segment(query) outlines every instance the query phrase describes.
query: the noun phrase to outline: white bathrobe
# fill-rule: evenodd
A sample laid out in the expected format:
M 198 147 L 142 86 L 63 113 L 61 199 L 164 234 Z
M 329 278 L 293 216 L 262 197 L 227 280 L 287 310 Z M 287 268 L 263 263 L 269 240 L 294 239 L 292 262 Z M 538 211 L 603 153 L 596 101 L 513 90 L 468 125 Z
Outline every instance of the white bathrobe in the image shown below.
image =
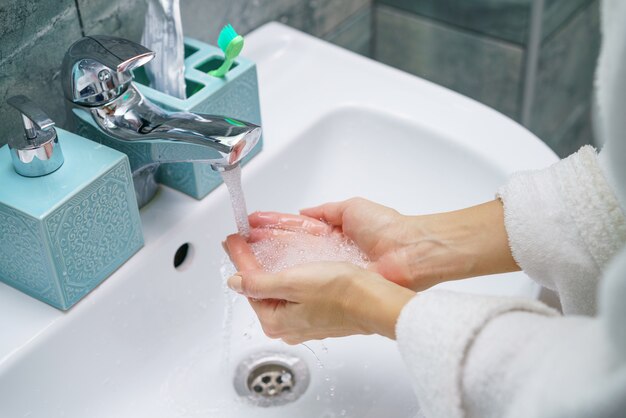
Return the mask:
M 605 145 L 599 157 L 590 146 L 544 170 L 517 173 L 497 192 L 504 204 L 506 229 L 514 258 L 527 274 L 542 285 L 559 293 L 563 315 L 537 301 L 472 295 L 434 290 L 420 293 L 403 309 L 397 324 L 398 345 L 412 375 L 422 414 L 426 418 L 487 417 L 626 417 L 626 203 L 626 0 L 609 0 L 602 3 L 603 44 L 596 76 L 597 132 Z

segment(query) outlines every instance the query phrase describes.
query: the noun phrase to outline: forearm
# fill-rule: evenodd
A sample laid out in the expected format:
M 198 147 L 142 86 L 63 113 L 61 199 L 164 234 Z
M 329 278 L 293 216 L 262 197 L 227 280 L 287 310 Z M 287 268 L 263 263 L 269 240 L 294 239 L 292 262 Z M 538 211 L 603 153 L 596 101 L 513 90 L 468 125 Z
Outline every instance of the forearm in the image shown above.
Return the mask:
M 425 288 L 444 281 L 520 270 L 512 256 L 504 223 L 503 206 L 499 199 L 483 204 L 456 211 L 438 214 L 411 217 L 409 222 L 413 223 L 419 232 L 409 246 L 412 274 L 415 279 L 415 289 Z

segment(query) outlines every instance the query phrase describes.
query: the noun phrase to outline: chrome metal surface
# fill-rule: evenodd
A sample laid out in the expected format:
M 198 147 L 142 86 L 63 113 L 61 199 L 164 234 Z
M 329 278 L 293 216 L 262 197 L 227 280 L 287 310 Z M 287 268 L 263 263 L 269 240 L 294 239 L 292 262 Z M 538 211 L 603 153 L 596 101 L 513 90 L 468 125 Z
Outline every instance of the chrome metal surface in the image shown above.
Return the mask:
M 254 405 L 263 407 L 278 406 L 293 402 L 299 398 L 307 389 L 310 381 L 310 374 L 305 362 L 292 354 L 281 352 L 260 352 L 252 355 L 241 362 L 235 372 L 234 386 L 238 394 Z
M 149 101 L 131 84 L 122 96 L 109 102 L 105 105 L 86 109 L 102 131 L 117 139 L 128 142 L 139 142 L 143 143 L 156 141 L 149 163 L 179 162 L 188 161 L 204 161 L 218 166 L 236 164 L 252 149 L 260 135 L 260 128 L 255 125 L 223 117 L 185 112 L 168 113 Z
M 83 38 L 71 45 L 64 58 L 61 71 L 63 75 L 62 84 L 65 97 L 77 103 L 95 106 L 103 104 L 120 96 L 132 81 L 130 70 L 142 66 L 154 58 L 154 52 L 134 42 L 121 38 L 99 35 L 91 35 Z
M 130 70 L 145 64 L 154 57 L 154 53 L 140 45 L 124 39 L 104 36 L 93 36 L 83 38 L 72 45 L 65 56 L 62 68 L 62 80 L 70 118 L 67 122 L 71 128 L 76 124 L 95 125 L 106 138 L 101 142 L 128 154 L 134 176 L 139 205 L 143 207 L 156 191 L 156 183 L 153 177 L 157 164 L 176 162 L 207 162 L 216 170 L 226 170 L 235 166 L 253 149 L 261 136 L 261 128 L 255 125 L 225 117 L 185 112 L 169 112 L 150 102 L 133 84 Z
M 60 168 L 64 161 L 63 155 L 58 140 L 57 134 L 54 128 L 54 123 L 40 107 L 23 95 L 8 98 L 7 103 L 20 112 L 24 128 L 24 135 L 8 140 L 8 145 L 15 170 L 18 174 L 29 177 L 37 177 L 49 174 Z
M 258 367 L 252 371 L 248 379 L 248 387 L 251 392 L 266 397 L 271 397 L 278 396 L 286 392 L 291 391 L 295 382 L 292 371 L 287 367 L 281 364 L 269 363 Z
M 230 171 L 234 169 L 239 165 L 237 164 L 233 164 L 231 165 L 212 165 L 212 167 L 215 171 L 222 172 Z

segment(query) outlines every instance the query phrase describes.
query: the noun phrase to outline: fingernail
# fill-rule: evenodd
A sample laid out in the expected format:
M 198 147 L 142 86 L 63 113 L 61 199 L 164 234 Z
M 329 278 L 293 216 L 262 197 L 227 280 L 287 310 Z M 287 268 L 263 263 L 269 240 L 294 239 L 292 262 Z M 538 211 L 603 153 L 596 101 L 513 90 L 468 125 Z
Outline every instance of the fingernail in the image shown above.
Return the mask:
M 243 294 L 242 283 L 242 276 L 236 274 L 232 276 L 227 280 L 227 284 L 230 289 L 240 294 Z

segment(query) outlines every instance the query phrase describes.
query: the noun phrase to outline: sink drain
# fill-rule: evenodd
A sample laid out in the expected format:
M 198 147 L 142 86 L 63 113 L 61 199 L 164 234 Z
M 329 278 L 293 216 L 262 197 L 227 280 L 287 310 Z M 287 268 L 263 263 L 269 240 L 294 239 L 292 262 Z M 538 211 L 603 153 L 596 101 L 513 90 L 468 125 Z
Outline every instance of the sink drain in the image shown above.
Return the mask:
M 253 355 L 243 360 L 236 369 L 234 383 L 237 393 L 241 396 L 246 398 L 252 403 L 258 406 L 266 407 L 282 405 L 295 401 L 304 393 L 308 386 L 310 378 L 308 369 L 304 361 L 297 357 L 287 353 L 271 352 L 261 352 Z
M 291 391 L 294 383 L 293 374 L 290 368 L 280 364 L 267 364 L 252 370 L 248 378 L 248 388 L 252 390 L 257 394 L 267 397 L 276 396 L 281 393 Z

